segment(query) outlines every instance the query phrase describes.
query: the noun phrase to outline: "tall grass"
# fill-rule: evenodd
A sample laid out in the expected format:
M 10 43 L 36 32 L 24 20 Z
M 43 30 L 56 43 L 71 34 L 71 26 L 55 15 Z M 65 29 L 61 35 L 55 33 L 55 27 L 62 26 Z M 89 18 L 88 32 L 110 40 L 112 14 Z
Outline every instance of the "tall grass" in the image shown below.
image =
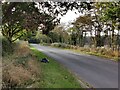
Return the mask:
M 32 54 L 27 43 L 28 42 L 19 42 L 14 45 L 14 49 L 12 53 L 11 51 L 9 52 L 13 54 L 10 54 L 4 55 L 2 61 L 3 59 L 3 73 L 2 71 L 3 78 L 2 82 L 3 84 L 3 88 L 11 88 L 22 87 L 22 88 L 30 86 L 36 81 L 40 79 L 40 67 L 37 61 L 36 62 L 36 57 Z M 5 47 L 4 47 L 6 51 L 4 51 L 5 53 L 8 52 L 6 48 L 9 48 L 9 46 L 7 46 L 8 45 L 10 44 L 6 44 L 6 45 Z

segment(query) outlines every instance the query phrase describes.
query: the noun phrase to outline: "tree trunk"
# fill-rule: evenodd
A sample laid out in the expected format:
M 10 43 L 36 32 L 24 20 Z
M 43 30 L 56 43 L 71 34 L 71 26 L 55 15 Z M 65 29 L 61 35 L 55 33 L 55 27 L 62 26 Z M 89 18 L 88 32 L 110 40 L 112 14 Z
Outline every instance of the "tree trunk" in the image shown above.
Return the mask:
M 112 48 L 114 51 L 114 44 L 115 46 L 114 40 L 115 36 L 114 38 L 115 34 L 114 36 L 114 26 L 112 24 L 112 31 L 111 42 Z

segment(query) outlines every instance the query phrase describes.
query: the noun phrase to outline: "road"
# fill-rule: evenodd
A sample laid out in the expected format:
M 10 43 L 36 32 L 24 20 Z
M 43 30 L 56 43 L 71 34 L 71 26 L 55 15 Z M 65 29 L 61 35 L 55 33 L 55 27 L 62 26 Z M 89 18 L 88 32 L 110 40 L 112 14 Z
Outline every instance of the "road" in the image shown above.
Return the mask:
M 41 51 L 47 55 L 51 57 L 60 63 L 65 67 L 67 68 L 73 73 L 84 81 L 88 83 L 94 87 L 95 88 L 118 88 L 118 63 L 110 60 L 105 59 L 95 56 L 83 54 L 79 54 L 68 50 L 64 50 L 56 48 L 54 48 L 47 46 L 42 46 L 35 44 L 30 44 L 33 46 L 37 49 Z

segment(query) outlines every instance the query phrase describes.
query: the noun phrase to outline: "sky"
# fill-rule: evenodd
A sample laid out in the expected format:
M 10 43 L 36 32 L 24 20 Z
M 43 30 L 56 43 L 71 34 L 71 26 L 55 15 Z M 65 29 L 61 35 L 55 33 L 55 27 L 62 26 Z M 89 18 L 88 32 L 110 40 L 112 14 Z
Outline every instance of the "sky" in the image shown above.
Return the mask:
M 68 24 L 68 23 L 73 21 L 78 17 L 83 14 L 79 13 L 75 14 L 75 10 L 73 11 L 70 10 L 66 13 L 67 14 L 62 17 L 61 18 L 60 23 L 62 24 L 63 23 Z

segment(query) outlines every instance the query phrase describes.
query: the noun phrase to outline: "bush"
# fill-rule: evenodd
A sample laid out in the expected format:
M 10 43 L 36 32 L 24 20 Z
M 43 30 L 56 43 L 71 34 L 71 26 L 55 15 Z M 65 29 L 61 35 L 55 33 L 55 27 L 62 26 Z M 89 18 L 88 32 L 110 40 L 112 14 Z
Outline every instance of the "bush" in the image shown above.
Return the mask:
M 103 55 L 107 54 L 106 53 L 106 49 L 104 48 L 100 48 L 98 49 L 98 53 L 99 53 Z
M 13 53 L 15 44 L 13 44 L 9 43 L 7 39 L 3 38 L 2 39 L 2 56 L 8 55 Z
M 52 43 L 51 46 L 60 47 L 60 43 Z
M 51 43 L 51 38 L 46 35 L 39 33 L 38 32 L 35 38 L 39 40 L 40 43 Z
M 84 48 L 85 53 L 86 52 L 90 52 L 90 49 L 88 48 Z
M 41 45 L 48 46 L 50 46 L 50 43 L 43 43 L 45 42 L 41 43 Z

